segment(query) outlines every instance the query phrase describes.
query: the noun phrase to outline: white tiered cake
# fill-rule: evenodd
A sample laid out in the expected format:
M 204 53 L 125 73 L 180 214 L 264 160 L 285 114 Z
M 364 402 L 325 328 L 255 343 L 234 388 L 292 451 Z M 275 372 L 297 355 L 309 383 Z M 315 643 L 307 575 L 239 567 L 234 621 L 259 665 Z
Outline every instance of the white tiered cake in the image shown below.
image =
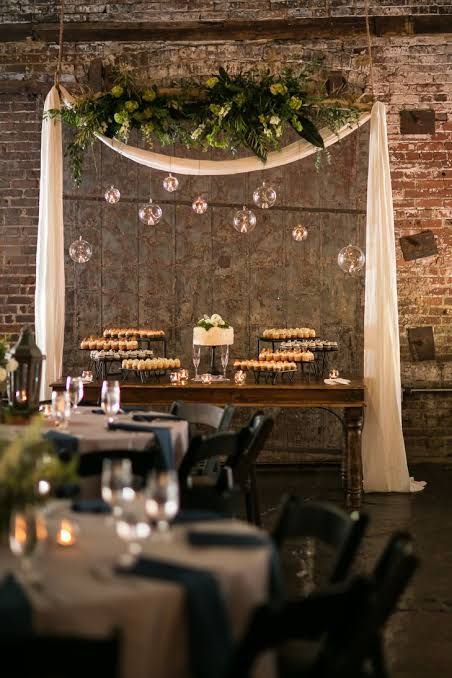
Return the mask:
M 204 346 L 217 346 L 232 345 L 234 340 L 234 329 L 222 320 L 218 314 L 214 314 L 210 317 L 204 316 L 193 329 L 193 344 Z

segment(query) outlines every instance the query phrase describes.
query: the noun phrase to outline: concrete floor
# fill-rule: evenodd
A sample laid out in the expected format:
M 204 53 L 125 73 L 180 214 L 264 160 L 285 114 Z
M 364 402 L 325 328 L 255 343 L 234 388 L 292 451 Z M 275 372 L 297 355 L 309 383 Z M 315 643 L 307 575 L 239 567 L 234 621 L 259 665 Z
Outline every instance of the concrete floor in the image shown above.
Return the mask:
M 415 539 L 415 550 L 421 561 L 421 565 L 399 606 L 399 610 L 390 621 L 386 634 L 386 651 L 392 678 L 452 678 L 452 468 L 433 465 L 419 465 L 413 469 L 416 479 L 428 481 L 428 485 L 423 492 L 409 495 L 399 494 L 374 494 L 365 496 L 363 509 L 370 517 L 370 524 L 356 567 L 362 571 L 370 571 L 376 558 L 381 552 L 389 536 L 394 530 L 401 529 L 409 531 Z M 301 467 L 282 470 L 264 469 L 259 471 L 258 482 L 265 526 L 269 529 L 275 520 L 279 499 L 283 493 L 288 492 L 307 498 L 326 500 L 340 504 L 342 499 L 338 469 Z M 289 546 L 284 560 L 290 592 L 307 591 L 311 586 L 321 584 L 326 572 L 329 554 L 306 542 Z

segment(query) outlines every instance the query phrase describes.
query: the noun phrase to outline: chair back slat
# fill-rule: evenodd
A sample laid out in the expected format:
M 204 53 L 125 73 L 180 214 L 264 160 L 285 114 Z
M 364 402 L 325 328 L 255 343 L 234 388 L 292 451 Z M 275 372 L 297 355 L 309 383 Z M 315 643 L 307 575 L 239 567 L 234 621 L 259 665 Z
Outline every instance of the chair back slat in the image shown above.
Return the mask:
M 229 405 L 223 408 L 207 403 L 195 403 L 176 401 L 170 406 L 170 413 L 188 421 L 191 424 L 208 426 L 218 431 L 228 430 L 230 426 L 235 410 L 233 406 Z
M 186 484 L 190 473 L 196 465 L 203 461 L 222 456 L 228 457 L 238 455 L 241 443 L 239 433 L 227 431 L 205 435 L 196 436 L 192 441 L 189 448 L 183 459 L 179 468 L 179 482 L 183 488 Z

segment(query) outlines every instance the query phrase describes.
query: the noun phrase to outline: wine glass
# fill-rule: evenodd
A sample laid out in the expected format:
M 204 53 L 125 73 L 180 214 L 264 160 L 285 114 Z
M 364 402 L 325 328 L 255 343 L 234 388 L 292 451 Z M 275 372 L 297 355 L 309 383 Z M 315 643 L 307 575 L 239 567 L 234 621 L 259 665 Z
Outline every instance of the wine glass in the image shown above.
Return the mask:
M 72 406 L 72 413 L 77 414 L 81 412 L 78 408 L 78 405 L 81 401 L 83 399 L 84 391 L 83 381 L 81 377 L 74 377 L 68 376 L 66 380 L 66 390 L 69 394 L 70 399 Z
M 66 428 L 71 415 L 71 402 L 69 393 L 66 391 L 52 391 L 51 398 L 51 416 L 56 425 L 64 429 Z
M 197 382 L 198 378 L 198 369 L 200 364 L 201 350 L 201 346 L 199 345 L 195 345 L 194 343 L 193 348 L 192 360 L 195 368 L 195 379 Z
M 159 531 L 163 533 L 168 533 L 170 523 L 176 515 L 179 509 L 179 489 L 177 472 L 170 470 L 164 471 L 152 471 L 148 479 L 146 491 L 146 511 L 151 521 L 155 523 Z
M 145 507 L 145 500 L 143 494 L 136 493 L 131 501 L 127 502 L 121 514 L 116 521 L 116 532 L 119 538 L 127 542 L 127 551 L 119 557 L 119 565 L 131 567 L 134 563 L 142 550 L 142 546 L 140 542 L 149 537 L 151 529 L 147 519 Z
M 118 517 L 122 514 L 125 505 L 133 500 L 135 496 L 135 491 L 133 488 L 133 477 L 131 461 L 128 459 L 105 459 L 103 462 L 101 478 L 101 491 L 102 499 L 112 507 L 113 516 Z
M 47 537 L 47 530 L 42 515 L 33 507 L 26 507 L 20 510 L 12 512 L 10 520 L 9 531 L 9 544 L 11 552 L 20 559 L 21 568 L 25 576 L 29 579 L 37 579 L 36 573 L 33 568 L 33 559 L 36 554 L 39 546 Z
M 118 381 L 104 381 L 102 386 L 101 397 L 101 407 L 105 414 L 109 417 L 107 422 L 112 423 L 114 420 L 114 416 L 119 412 L 120 406 L 120 387 Z
M 226 371 L 229 359 L 229 346 L 227 345 L 223 345 L 221 346 L 220 347 L 220 352 L 221 362 L 223 369 L 223 376 L 226 381 Z

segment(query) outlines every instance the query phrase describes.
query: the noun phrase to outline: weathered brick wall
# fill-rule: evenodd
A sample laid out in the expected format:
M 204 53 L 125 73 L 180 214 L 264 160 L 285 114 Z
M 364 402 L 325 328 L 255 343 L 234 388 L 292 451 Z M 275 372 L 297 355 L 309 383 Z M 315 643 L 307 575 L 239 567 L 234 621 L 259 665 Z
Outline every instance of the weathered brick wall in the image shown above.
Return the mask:
M 80 227 L 97 249 L 90 268 L 68 267 L 67 361 L 71 365 L 79 335 L 115 318 L 111 314 L 118 308 L 124 322 L 144 318 L 153 306 L 174 331 L 173 350 L 186 349 L 190 324 L 197 314 L 217 310 L 218 306 L 204 307 L 231 285 L 238 291 L 227 302 L 225 315 L 241 329 L 237 335 L 250 345 L 256 330 L 270 319 L 291 319 L 299 304 L 302 320 L 338 333 L 342 323 L 348 333 L 341 359 L 349 370 L 351 352 L 360 342 L 362 299 L 357 289 L 338 285 L 333 253 L 339 249 L 344 229 L 362 235 L 362 218 L 359 214 L 337 215 L 338 208 L 363 210 L 366 167 L 356 159 L 366 159 L 365 131 L 359 137 L 334 150 L 334 165 L 318 178 L 307 161 L 274 173 L 282 205 L 326 208 L 313 222 L 313 213 L 300 213 L 312 229 L 299 268 L 288 233 L 289 212 L 275 211 L 259 216 L 259 224 L 244 250 L 231 228 L 232 204 L 238 204 L 243 186 L 231 177 L 213 181 L 206 187 L 223 205 L 197 221 L 184 206 L 165 208 L 165 223 L 155 235 L 144 234 L 136 219 L 136 203 L 146 197 L 149 176 L 126 161 L 119 162 L 106 151 L 96 150 L 96 167 L 89 161 L 83 187 L 77 194 L 67 182 L 65 203 L 67 245 Z M 376 95 L 387 104 L 397 237 L 430 228 L 436 234 L 439 256 L 405 263 L 397 243 L 398 278 L 403 382 L 408 385 L 451 385 L 452 377 L 450 227 L 452 222 L 451 111 L 451 59 L 448 35 L 374 37 Z M 40 98 L 2 95 L 0 102 L 1 167 L 2 215 L 0 331 L 14 331 L 33 311 L 33 250 L 36 239 Z M 152 43 L 66 44 L 63 79 L 70 85 L 86 82 L 88 62 L 100 56 L 111 63 L 126 62 L 162 82 L 176 76 L 206 74 L 222 63 L 237 70 L 265 62 L 278 68 L 321 53 L 330 67 L 353 74 L 364 67 L 365 37 L 278 43 L 269 42 L 171 45 Z M 124 11 L 129 19 L 152 18 L 182 20 L 243 17 L 257 9 L 250 3 L 116 3 L 114 18 L 107 3 L 86 2 L 81 11 L 79 3 L 68 3 L 68 16 L 74 20 L 120 19 Z M 411 459 L 446 457 L 452 431 L 450 400 L 444 396 L 412 395 L 404 400 L 404 428 Z M 30 42 L 0 44 L 0 79 L 30 79 L 51 83 L 57 53 L 56 46 Z M 336 448 L 339 444 L 339 430 L 325 425 L 324 417 L 311 413 L 281 418 L 277 437 L 287 448 Z M 362 14 L 363 2 L 287 2 L 258 3 L 260 12 L 268 17 Z M 403 109 L 433 108 L 436 120 L 436 135 L 400 135 L 399 112 Z M 433 325 L 436 350 L 436 361 L 412 362 L 405 328 Z M 55 2 L 7 2 L 0 13 L 8 21 L 55 18 Z M 452 10 L 446 3 L 403 4 L 390 2 L 370 4 L 373 14 L 447 13 Z M 125 199 L 114 209 L 97 200 L 110 175 L 117 177 Z M 162 294 L 161 268 L 146 263 L 162 259 L 174 274 L 172 286 Z M 126 262 L 113 270 L 111 263 L 125 248 L 131 261 L 140 263 L 133 278 Z M 190 199 L 199 180 L 188 180 L 173 200 Z M 348 319 L 343 323 L 329 295 L 336 288 Z M 202 279 L 193 262 L 202 259 L 207 254 L 209 275 Z M 193 280 L 196 269 L 195 305 L 184 289 L 185 280 Z M 288 267 L 279 267 L 273 245 L 281 244 Z M 294 290 L 309 281 L 308 292 L 295 301 Z M 303 420 L 300 437 L 293 436 L 294 422 Z M 310 275 L 320 259 L 320 279 Z M 154 173 L 156 191 L 162 177 Z M 244 321 L 242 309 L 253 312 Z M 352 180 L 357 193 L 347 191 Z M 252 277 L 260 269 L 270 274 Z M 266 301 L 260 306 L 255 300 L 258 295 Z

